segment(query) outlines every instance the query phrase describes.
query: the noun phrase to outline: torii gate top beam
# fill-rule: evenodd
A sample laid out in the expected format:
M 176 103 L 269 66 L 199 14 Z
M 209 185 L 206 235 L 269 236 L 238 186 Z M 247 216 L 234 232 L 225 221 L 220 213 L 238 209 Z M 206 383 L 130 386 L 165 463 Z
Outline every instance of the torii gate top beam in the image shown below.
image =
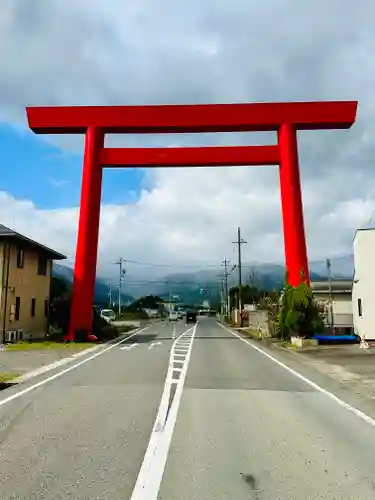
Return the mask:
M 27 107 L 27 115 L 30 128 L 36 133 L 47 134 L 85 133 L 89 126 L 101 128 L 104 133 L 189 133 L 251 131 L 278 131 L 282 124 L 289 123 L 299 130 L 332 129 L 349 129 L 356 119 L 357 101 L 325 101 L 319 102 L 250 103 L 193 105 L 112 106 L 75 106 Z

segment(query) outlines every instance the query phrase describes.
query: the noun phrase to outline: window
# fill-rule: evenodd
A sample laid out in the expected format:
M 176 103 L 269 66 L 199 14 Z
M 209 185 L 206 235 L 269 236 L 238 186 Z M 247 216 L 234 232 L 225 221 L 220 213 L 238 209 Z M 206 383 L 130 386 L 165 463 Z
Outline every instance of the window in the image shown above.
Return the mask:
M 362 317 L 362 303 L 361 298 L 358 298 L 358 311 L 359 317 Z
M 31 300 L 31 317 L 35 317 L 36 301 L 35 297 L 34 299 L 33 297 Z
M 39 255 L 38 260 L 38 275 L 43 275 L 44 277 L 47 273 L 47 264 L 48 260 L 47 259 L 44 255 Z
M 47 299 L 45 299 L 44 304 L 44 312 L 45 318 L 48 318 L 49 314 L 49 300 Z
M 17 268 L 23 268 L 24 266 L 24 248 L 18 247 L 17 250 Z
M 20 317 L 20 297 L 16 297 L 15 312 L 15 320 L 18 321 Z

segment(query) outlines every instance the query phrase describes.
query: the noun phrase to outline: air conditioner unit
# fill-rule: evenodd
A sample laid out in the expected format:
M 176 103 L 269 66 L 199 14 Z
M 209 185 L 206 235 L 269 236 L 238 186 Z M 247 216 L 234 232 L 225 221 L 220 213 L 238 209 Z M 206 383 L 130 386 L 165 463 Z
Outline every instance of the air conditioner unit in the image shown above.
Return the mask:
M 15 330 L 10 330 L 5 332 L 5 342 L 15 342 L 17 339 L 17 331 Z

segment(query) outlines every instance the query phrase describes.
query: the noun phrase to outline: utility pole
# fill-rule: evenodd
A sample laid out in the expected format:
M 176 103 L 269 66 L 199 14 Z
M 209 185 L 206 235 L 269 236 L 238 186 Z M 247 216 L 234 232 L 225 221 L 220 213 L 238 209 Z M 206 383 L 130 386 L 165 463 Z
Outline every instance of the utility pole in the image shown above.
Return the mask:
M 114 263 L 119 266 L 119 278 L 118 297 L 118 315 L 122 314 L 121 313 L 121 304 L 122 288 L 122 284 L 126 271 L 123 267 L 123 263 L 125 263 L 125 259 L 121 257 L 118 262 Z
M 232 242 L 238 246 L 238 281 L 239 285 L 238 300 L 238 305 L 240 317 L 240 321 L 242 327 L 243 326 L 242 313 L 242 268 L 241 249 L 241 245 L 247 243 L 247 241 L 243 240 L 241 237 L 241 230 L 239 226 L 238 229 L 237 242 Z
M 334 326 L 333 304 L 332 291 L 331 267 L 331 263 L 329 258 L 327 258 L 326 261 L 328 279 L 329 291 L 330 312 L 330 322 L 331 334 L 333 334 Z
M 108 292 L 109 300 L 109 308 L 112 309 L 112 285 L 110 282 L 109 287 L 109 294 Z
M 226 256 L 224 260 L 222 263 L 222 267 L 224 267 L 224 284 L 225 304 L 225 312 L 226 316 L 228 316 L 230 307 L 229 306 L 229 301 L 228 282 L 228 277 L 230 273 L 228 271 L 228 266 L 230 263 L 230 261 L 226 259 Z

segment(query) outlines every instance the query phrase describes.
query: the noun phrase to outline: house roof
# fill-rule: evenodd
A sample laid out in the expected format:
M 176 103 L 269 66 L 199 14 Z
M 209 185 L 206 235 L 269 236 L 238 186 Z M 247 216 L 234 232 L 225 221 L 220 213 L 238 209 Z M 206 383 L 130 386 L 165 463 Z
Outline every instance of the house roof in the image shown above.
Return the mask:
M 62 260 L 66 259 L 66 256 L 33 240 L 1 224 L 0 225 L 0 240 L 11 239 L 19 242 L 23 242 L 29 245 L 37 248 L 42 251 L 50 258 L 54 260 Z

